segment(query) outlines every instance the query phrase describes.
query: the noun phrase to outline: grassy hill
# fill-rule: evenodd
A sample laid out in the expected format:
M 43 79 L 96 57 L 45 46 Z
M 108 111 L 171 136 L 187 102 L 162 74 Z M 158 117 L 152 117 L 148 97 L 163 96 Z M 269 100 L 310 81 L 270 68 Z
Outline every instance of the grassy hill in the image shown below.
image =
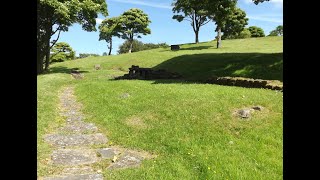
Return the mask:
M 180 51 L 170 51 L 170 48 L 162 48 L 114 56 L 92 57 L 52 65 L 49 73 L 38 76 L 38 176 L 44 176 L 59 170 L 55 167 L 48 165 L 47 160 L 52 150 L 50 146 L 43 142 L 42 135 L 53 131 L 65 121 L 58 114 L 57 106 L 59 90 L 65 86 L 75 86 L 77 99 L 84 105 L 83 112 L 87 117 L 87 122 L 94 122 L 107 136 L 113 144 L 126 147 L 148 151 L 158 155 L 155 160 L 145 161 L 139 169 L 128 169 L 114 172 L 104 171 L 104 176 L 108 179 L 273 179 L 282 179 L 283 164 L 282 133 L 283 97 L 281 92 L 269 90 L 193 83 L 174 80 L 112 80 L 112 78 L 126 73 L 131 65 L 166 69 L 182 74 L 185 80 L 201 81 L 212 76 L 237 76 L 282 81 L 282 37 L 257 38 L 222 41 L 222 49 L 215 49 L 215 42 L 182 45 Z M 243 121 L 231 115 L 235 109 L 254 106 L 261 105 L 265 109 L 260 113 L 255 114 L 247 121 Z M 74 80 L 69 73 L 72 68 L 79 68 L 84 74 L 84 80 Z M 127 123 L 137 118 L 143 126 Z M 119 97 L 124 93 L 129 93 L 131 97 L 124 99 Z M 96 64 L 100 64 L 102 69 L 97 71 L 92 68 Z

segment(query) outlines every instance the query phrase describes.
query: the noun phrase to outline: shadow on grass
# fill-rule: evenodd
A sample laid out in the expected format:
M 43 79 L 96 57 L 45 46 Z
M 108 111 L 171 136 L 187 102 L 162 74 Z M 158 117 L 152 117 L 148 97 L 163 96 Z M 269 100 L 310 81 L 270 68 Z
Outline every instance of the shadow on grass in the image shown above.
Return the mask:
M 271 80 L 276 80 L 283 81 L 283 53 L 208 53 L 204 54 L 184 55 L 175 57 L 153 67 L 155 69 L 165 69 L 171 72 L 176 72 L 182 75 L 184 80 L 192 83 L 199 82 L 203 82 L 209 78 L 213 76 L 222 76 L 241 77 L 258 79 Z M 183 81 L 183 80 L 155 80 L 154 84 L 161 83 L 172 83 L 175 81 L 178 83 Z
M 90 71 L 82 71 L 78 69 L 80 68 L 69 68 L 61 66 L 56 66 L 58 67 L 51 67 L 50 66 L 49 71 L 48 70 L 45 74 L 60 73 L 65 73 L 70 74 L 72 70 L 78 70 L 79 73 L 86 73 Z
M 182 48 L 179 49 L 182 50 L 201 50 L 206 49 L 213 48 L 213 46 L 198 46 L 194 47 Z

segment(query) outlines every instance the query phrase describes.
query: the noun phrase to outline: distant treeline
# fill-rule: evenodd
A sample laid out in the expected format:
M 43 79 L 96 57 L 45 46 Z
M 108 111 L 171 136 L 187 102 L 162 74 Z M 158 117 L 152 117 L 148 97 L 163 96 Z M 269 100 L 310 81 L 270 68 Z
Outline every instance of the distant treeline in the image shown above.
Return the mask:
M 133 40 L 132 49 L 131 53 L 132 52 L 137 52 L 139 51 L 152 49 L 159 48 L 164 48 L 169 47 L 169 45 L 165 43 L 160 43 L 156 44 L 152 43 L 144 43 L 140 41 L 136 40 Z M 130 43 L 127 39 L 123 44 L 119 46 L 118 54 L 128 53 L 130 47 Z
M 79 56 L 76 58 L 85 58 L 91 56 L 101 56 L 99 54 L 89 53 L 79 53 Z

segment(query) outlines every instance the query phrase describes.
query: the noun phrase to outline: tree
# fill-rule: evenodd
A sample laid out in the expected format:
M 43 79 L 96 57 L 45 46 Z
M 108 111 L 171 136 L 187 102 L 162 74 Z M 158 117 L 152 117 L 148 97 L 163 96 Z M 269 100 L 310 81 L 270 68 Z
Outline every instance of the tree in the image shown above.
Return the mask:
M 237 0 L 206 0 L 202 3 L 205 4 L 205 9 L 213 20 L 214 22 L 215 20 L 216 27 L 217 37 L 217 47 L 218 49 L 221 45 L 221 36 L 222 28 L 225 26 L 227 18 L 228 17 L 235 11 L 236 7 Z
M 252 0 L 256 5 L 260 3 L 263 3 L 265 1 L 271 1 L 269 0 Z
M 244 28 L 243 31 L 241 31 L 239 35 L 237 37 L 238 39 L 242 39 L 249 38 L 251 37 L 251 33 L 248 28 Z
M 149 19 L 147 14 L 146 14 L 141 10 L 136 8 L 132 8 L 122 14 L 119 18 L 119 22 L 121 27 L 121 31 L 119 32 L 121 36 L 121 38 L 125 39 L 129 41 L 130 45 L 128 52 L 131 53 L 133 44 L 134 37 L 141 38 L 141 34 L 145 35 L 150 34 L 151 34 L 151 30 L 148 27 L 149 23 L 152 23 Z
M 103 52 L 103 55 L 101 56 L 107 56 L 109 54 L 107 52 Z
M 128 53 L 130 49 L 131 46 L 131 52 L 137 52 L 143 50 L 144 50 L 143 43 L 140 41 L 134 39 L 131 43 L 129 40 L 127 40 L 120 45 L 119 48 L 118 53 L 121 54 Z
M 89 53 L 79 53 L 79 58 L 84 58 L 92 56 L 94 57 L 101 56 L 99 54 Z
M 169 47 L 169 45 L 165 43 L 160 43 L 156 44 L 152 43 L 144 43 L 140 41 L 136 40 L 133 40 L 133 45 L 132 52 L 136 52 L 144 50 L 159 48 L 164 48 Z M 130 47 L 130 43 L 127 39 L 123 44 L 119 46 L 118 54 L 119 53 L 120 54 L 127 53 Z
M 83 30 L 88 31 L 96 31 L 95 27 L 96 23 L 97 14 L 102 12 L 102 15 L 107 16 L 108 14 L 107 9 L 107 5 L 105 0 L 43 0 L 37 0 L 37 65 L 37 74 L 43 73 L 43 64 L 45 64 L 45 70 L 47 70 L 49 66 L 50 50 L 55 44 L 59 38 L 61 31 L 68 31 L 68 27 L 75 23 L 78 23 L 82 25 Z M 58 32 L 57 39 L 50 42 L 51 37 Z
M 200 28 L 201 27 L 211 21 L 208 17 L 208 13 L 204 9 L 203 3 L 199 2 L 199 0 L 176 0 L 173 2 L 173 6 L 174 6 L 172 10 L 174 13 L 179 13 L 181 12 L 185 15 L 174 15 L 172 18 L 177 20 L 179 22 L 185 20 L 189 21 L 192 27 L 195 34 L 195 43 L 199 43 L 199 37 L 198 39 Z
M 251 37 L 264 37 L 265 35 L 263 29 L 259 27 L 255 26 L 251 26 L 250 25 L 249 30 L 251 34 Z
M 101 40 L 105 40 L 105 41 L 110 44 L 108 45 L 109 51 L 108 55 L 111 55 L 112 47 L 112 38 L 113 36 L 120 37 L 121 26 L 120 25 L 119 21 L 119 17 L 112 17 L 114 18 L 109 18 L 102 21 L 102 22 L 99 26 L 99 30 L 100 32 L 99 37 L 99 41 Z
M 240 8 L 236 8 L 233 12 L 232 10 L 232 14 L 226 17 L 225 25 L 221 28 L 221 30 L 224 34 L 223 33 L 222 39 L 233 39 L 238 37 L 239 35 L 243 30 L 246 25 L 248 25 L 248 18 L 246 18 L 246 13 L 242 10 Z
M 283 34 L 283 27 L 284 26 L 281 25 L 277 26 L 275 30 L 271 31 L 269 35 L 267 36 L 282 36 Z
M 56 43 L 53 47 L 50 54 L 53 54 L 50 57 L 50 61 L 53 62 L 63 62 L 63 61 L 75 59 L 75 52 L 68 43 L 64 42 L 58 42 L 60 43 Z

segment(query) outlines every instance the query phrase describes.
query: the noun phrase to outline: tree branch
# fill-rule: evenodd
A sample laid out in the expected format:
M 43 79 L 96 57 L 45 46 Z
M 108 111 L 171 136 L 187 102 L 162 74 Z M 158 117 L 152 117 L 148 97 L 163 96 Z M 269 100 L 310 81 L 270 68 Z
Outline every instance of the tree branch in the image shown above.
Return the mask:
M 50 49 L 55 45 L 59 38 L 61 31 L 60 29 L 58 35 L 58 36 L 56 40 L 54 41 L 53 42 L 53 43 L 50 47 Z
M 206 24 L 212 20 L 210 18 L 208 21 L 201 24 L 201 26 L 205 25 Z

